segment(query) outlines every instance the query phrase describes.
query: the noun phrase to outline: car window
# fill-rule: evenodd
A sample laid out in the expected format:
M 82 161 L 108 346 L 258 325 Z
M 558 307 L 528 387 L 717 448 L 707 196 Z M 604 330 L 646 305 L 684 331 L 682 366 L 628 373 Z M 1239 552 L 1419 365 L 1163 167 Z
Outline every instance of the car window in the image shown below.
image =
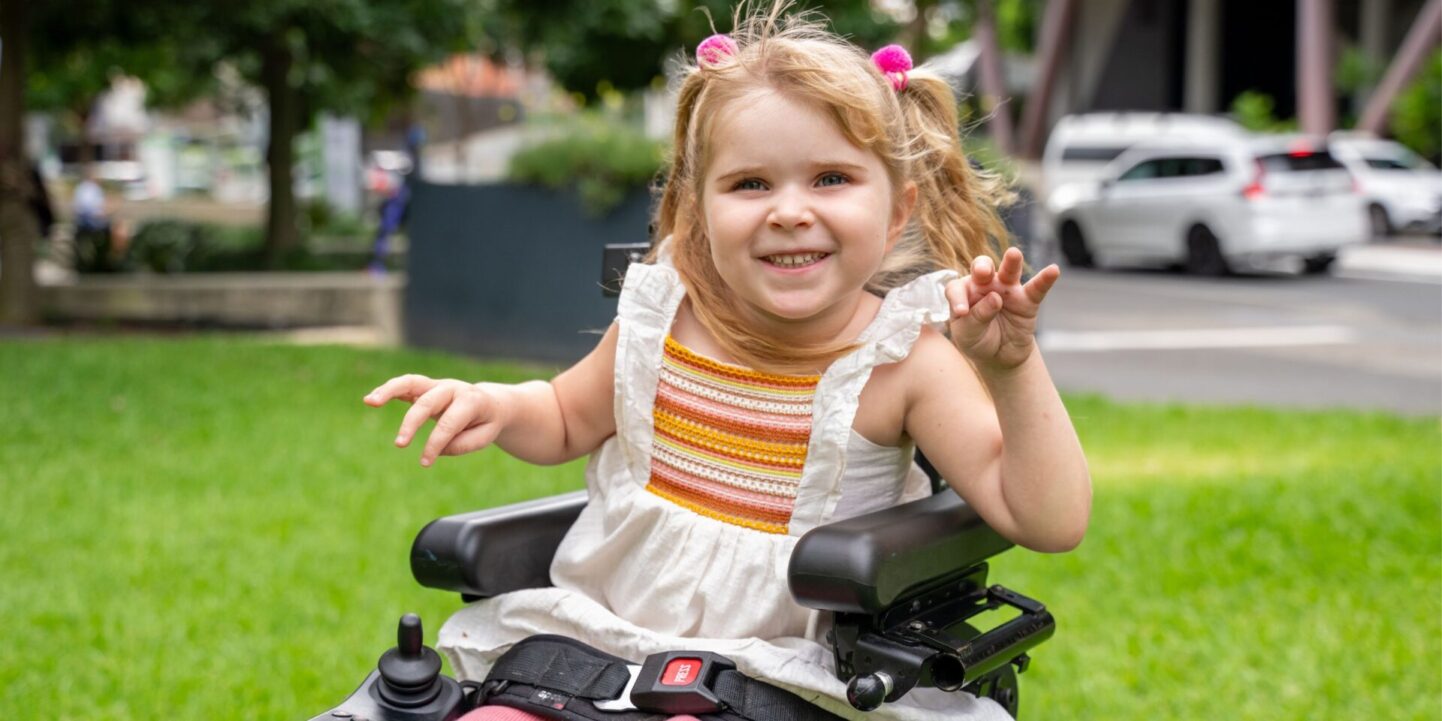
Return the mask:
M 1301 172 L 1330 170 L 1343 168 L 1327 150 L 1319 151 L 1303 151 L 1260 156 L 1258 160 L 1266 172 Z
M 1091 162 L 1109 162 L 1125 152 L 1128 146 L 1090 146 L 1081 145 L 1064 148 L 1062 155 L 1062 161 Z
M 1175 178 L 1203 176 L 1223 172 L 1223 166 L 1220 160 L 1216 158 L 1186 156 L 1157 158 L 1144 161 L 1126 171 L 1118 180 L 1124 181 L 1159 178 Z
M 1384 170 L 1413 170 L 1416 166 L 1407 164 L 1404 159 L 1393 157 L 1374 157 L 1365 157 L 1364 160 L 1369 167 L 1373 169 Z
M 1211 157 L 1193 157 L 1182 159 L 1182 176 L 1202 176 L 1223 173 L 1224 167 L 1220 159 Z
M 1162 159 L 1154 159 L 1141 162 L 1126 171 L 1119 177 L 1119 181 L 1131 181 L 1149 179 L 1159 177 L 1161 167 Z

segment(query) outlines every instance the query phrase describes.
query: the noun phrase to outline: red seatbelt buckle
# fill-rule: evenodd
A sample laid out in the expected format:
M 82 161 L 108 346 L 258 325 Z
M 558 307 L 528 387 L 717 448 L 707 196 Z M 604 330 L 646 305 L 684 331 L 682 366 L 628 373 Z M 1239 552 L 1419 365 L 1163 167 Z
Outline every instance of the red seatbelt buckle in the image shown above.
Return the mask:
M 727 670 L 735 670 L 735 664 L 729 659 L 713 653 L 693 651 L 672 651 L 650 655 L 642 665 L 630 690 L 630 702 L 639 709 L 676 715 L 683 714 L 714 713 L 726 709 L 726 704 L 717 697 L 714 686 L 720 673 Z

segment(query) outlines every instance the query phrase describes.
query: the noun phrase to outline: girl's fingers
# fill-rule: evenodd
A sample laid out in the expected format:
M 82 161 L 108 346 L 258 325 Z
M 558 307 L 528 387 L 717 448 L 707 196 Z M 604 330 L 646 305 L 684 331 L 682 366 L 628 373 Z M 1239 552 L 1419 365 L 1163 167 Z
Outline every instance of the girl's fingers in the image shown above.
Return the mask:
M 1007 249 L 1003 256 L 997 275 L 997 281 L 1003 285 L 1014 285 L 1020 282 L 1024 267 L 1024 260 L 1022 252 L 1017 248 L 1013 247 Z
M 489 422 L 492 409 L 489 396 L 473 388 L 459 388 L 454 394 L 449 406 L 437 420 L 429 438 L 425 438 L 425 447 L 421 449 L 421 466 L 428 466 L 456 445 L 458 440 L 462 444 L 472 444 L 485 438 L 485 434 L 466 434 L 481 427 L 490 427 L 490 439 L 501 431 Z M 476 449 L 491 441 L 487 440 L 481 445 L 453 451 L 457 454 Z
M 455 438 L 483 416 L 485 411 L 483 398 L 475 394 L 461 394 L 456 397 L 439 417 L 422 450 L 420 460 L 421 466 L 430 466 L 439 455 L 449 446 Z
M 1039 305 L 1058 280 L 1061 272 L 1059 266 L 1052 264 L 1038 272 L 1023 288 L 1023 292 L 1032 303 Z
M 951 312 L 952 319 L 967 315 L 970 308 L 970 303 L 968 283 L 965 279 L 954 279 L 945 286 L 945 293 Z
M 993 291 L 972 306 L 971 314 L 973 322 L 981 326 L 988 324 L 996 317 L 1003 307 L 1004 303 L 1002 296 L 998 293 Z
M 390 379 L 373 390 L 362 399 L 365 403 L 374 407 L 379 407 L 393 399 L 398 398 L 407 401 L 412 401 L 431 389 L 438 382 L 423 375 L 409 374 Z
M 964 347 L 972 346 L 978 342 L 986 335 L 991 323 L 1000 311 L 1003 304 L 1001 296 L 997 293 L 991 292 L 971 305 L 968 312 L 959 316 L 953 321 L 952 332 L 952 340 Z
M 400 426 L 395 442 L 398 447 L 406 447 L 423 424 L 429 419 L 439 413 L 449 405 L 454 393 L 453 389 L 445 385 L 438 385 L 419 397 L 405 415 Z
M 988 285 L 992 282 L 994 273 L 993 263 L 990 257 L 982 255 L 975 258 L 972 262 L 970 279 L 973 284 L 979 286 L 984 286 Z
M 466 454 L 483 449 L 492 444 L 500 432 L 500 424 L 489 422 L 484 422 L 480 424 L 467 429 L 456 435 L 446 447 L 441 451 L 441 455 L 449 456 Z

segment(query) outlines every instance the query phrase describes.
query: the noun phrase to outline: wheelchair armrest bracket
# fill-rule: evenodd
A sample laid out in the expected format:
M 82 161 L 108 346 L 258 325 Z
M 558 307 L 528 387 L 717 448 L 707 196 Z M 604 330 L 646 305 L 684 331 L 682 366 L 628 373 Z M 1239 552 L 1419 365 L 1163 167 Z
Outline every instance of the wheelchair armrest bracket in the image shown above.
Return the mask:
M 945 582 L 901 602 L 877 615 L 837 613 L 831 635 L 839 678 L 847 682 L 852 703 L 863 710 L 873 709 L 881 701 L 896 701 L 915 687 L 935 687 L 946 691 L 973 690 L 1009 663 L 1024 672 L 1028 662 L 1027 651 L 1051 637 L 1056 622 L 1041 603 L 1001 586 L 986 587 L 987 566 L 982 562 Z M 1019 611 L 1019 615 L 983 633 L 967 622 L 983 613 L 1007 607 Z M 878 688 L 885 686 L 884 698 L 874 693 L 872 701 L 859 703 L 853 689 Z

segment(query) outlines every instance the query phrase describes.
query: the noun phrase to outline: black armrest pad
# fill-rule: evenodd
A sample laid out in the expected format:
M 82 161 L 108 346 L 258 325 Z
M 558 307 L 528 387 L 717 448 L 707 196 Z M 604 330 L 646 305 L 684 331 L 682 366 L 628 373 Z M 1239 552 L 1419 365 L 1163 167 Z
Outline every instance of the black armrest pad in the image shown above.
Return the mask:
M 557 547 L 586 504 L 586 491 L 578 492 L 481 511 L 444 517 L 431 522 L 417 536 L 411 549 L 411 566 L 414 577 L 422 586 L 453 591 L 476 597 L 489 597 L 515 590 L 550 586 L 549 569 Z
M 878 614 L 908 592 L 924 589 L 941 579 L 973 566 L 1014 545 L 995 532 L 954 492 L 944 491 L 933 496 L 899 506 L 815 528 L 799 539 L 790 561 L 788 575 L 792 594 L 798 603 L 811 608 L 850 613 Z

